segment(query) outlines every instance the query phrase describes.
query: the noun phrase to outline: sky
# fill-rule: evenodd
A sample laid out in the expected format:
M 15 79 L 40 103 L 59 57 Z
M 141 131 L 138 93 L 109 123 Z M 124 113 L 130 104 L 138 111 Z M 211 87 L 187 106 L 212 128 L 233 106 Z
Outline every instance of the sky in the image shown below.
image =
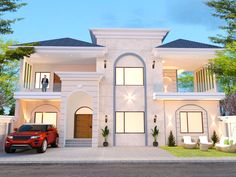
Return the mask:
M 14 13 L 9 13 L 3 16 L 3 18 L 8 18 L 21 17 L 25 19 L 19 21 L 12 25 L 14 32 L 12 35 L 5 36 L 6 39 L 12 39 L 20 43 L 68 37 L 91 42 L 89 33 L 89 29 L 98 28 L 152 28 L 169 29 L 170 32 L 164 42 L 165 43 L 178 39 L 187 39 L 212 44 L 208 37 L 213 36 L 222 32 L 217 28 L 224 22 L 211 15 L 213 11 L 203 3 L 206 0 L 20 0 L 27 3 L 27 5 Z

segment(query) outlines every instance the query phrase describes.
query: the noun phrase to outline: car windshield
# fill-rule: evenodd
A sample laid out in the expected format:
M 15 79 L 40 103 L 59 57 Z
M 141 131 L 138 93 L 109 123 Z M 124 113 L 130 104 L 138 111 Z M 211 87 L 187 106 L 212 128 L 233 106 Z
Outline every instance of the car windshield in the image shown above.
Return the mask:
M 47 130 L 47 126 L 49 125 L 23 125 L 19 128 L 18 132 L 34 131 L 41 131 L 46 132 Z

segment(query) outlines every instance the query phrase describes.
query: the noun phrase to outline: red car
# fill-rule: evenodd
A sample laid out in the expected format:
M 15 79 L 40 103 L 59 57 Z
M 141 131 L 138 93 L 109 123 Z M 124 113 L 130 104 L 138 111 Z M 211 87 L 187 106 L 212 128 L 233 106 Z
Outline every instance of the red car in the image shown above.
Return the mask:
M 18 149 L 36 149 L 38 153 L 44 153 L 47 149 L 48 145 L 51 145 L 51 147 L 58 147 L 59 136 L 56 128 L 51 124 L 24 124 L 18 129 L 16 129 L 16 132 L 14 132 L 8 135 L 5 142 L 5 152 L 8 153 L 13 153 Z

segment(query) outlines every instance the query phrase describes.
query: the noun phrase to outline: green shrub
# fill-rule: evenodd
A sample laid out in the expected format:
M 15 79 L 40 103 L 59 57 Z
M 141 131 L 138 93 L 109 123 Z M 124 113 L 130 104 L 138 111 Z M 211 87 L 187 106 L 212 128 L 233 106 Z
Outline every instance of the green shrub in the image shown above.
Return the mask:
M 213 145 L 215 145 L 219 140 L 218 136 L 217 135 L 215 130 L 214 129 L 211 139 L 213 141 Z
M 175 143 L 175 138 L 171 130 L 168 138 L 168 146 L 172 146 L 171 147 L 175 146 L 176 142 Z

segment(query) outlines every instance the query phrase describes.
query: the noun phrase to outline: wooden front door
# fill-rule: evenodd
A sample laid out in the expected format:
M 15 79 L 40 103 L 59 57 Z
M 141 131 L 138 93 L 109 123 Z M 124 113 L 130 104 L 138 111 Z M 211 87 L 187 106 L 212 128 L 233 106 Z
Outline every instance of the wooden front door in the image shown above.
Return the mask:
M 75 117 L 75 125 L 74 134 L 74 138 L 92 138 L 92 114 L 76 114 Z

